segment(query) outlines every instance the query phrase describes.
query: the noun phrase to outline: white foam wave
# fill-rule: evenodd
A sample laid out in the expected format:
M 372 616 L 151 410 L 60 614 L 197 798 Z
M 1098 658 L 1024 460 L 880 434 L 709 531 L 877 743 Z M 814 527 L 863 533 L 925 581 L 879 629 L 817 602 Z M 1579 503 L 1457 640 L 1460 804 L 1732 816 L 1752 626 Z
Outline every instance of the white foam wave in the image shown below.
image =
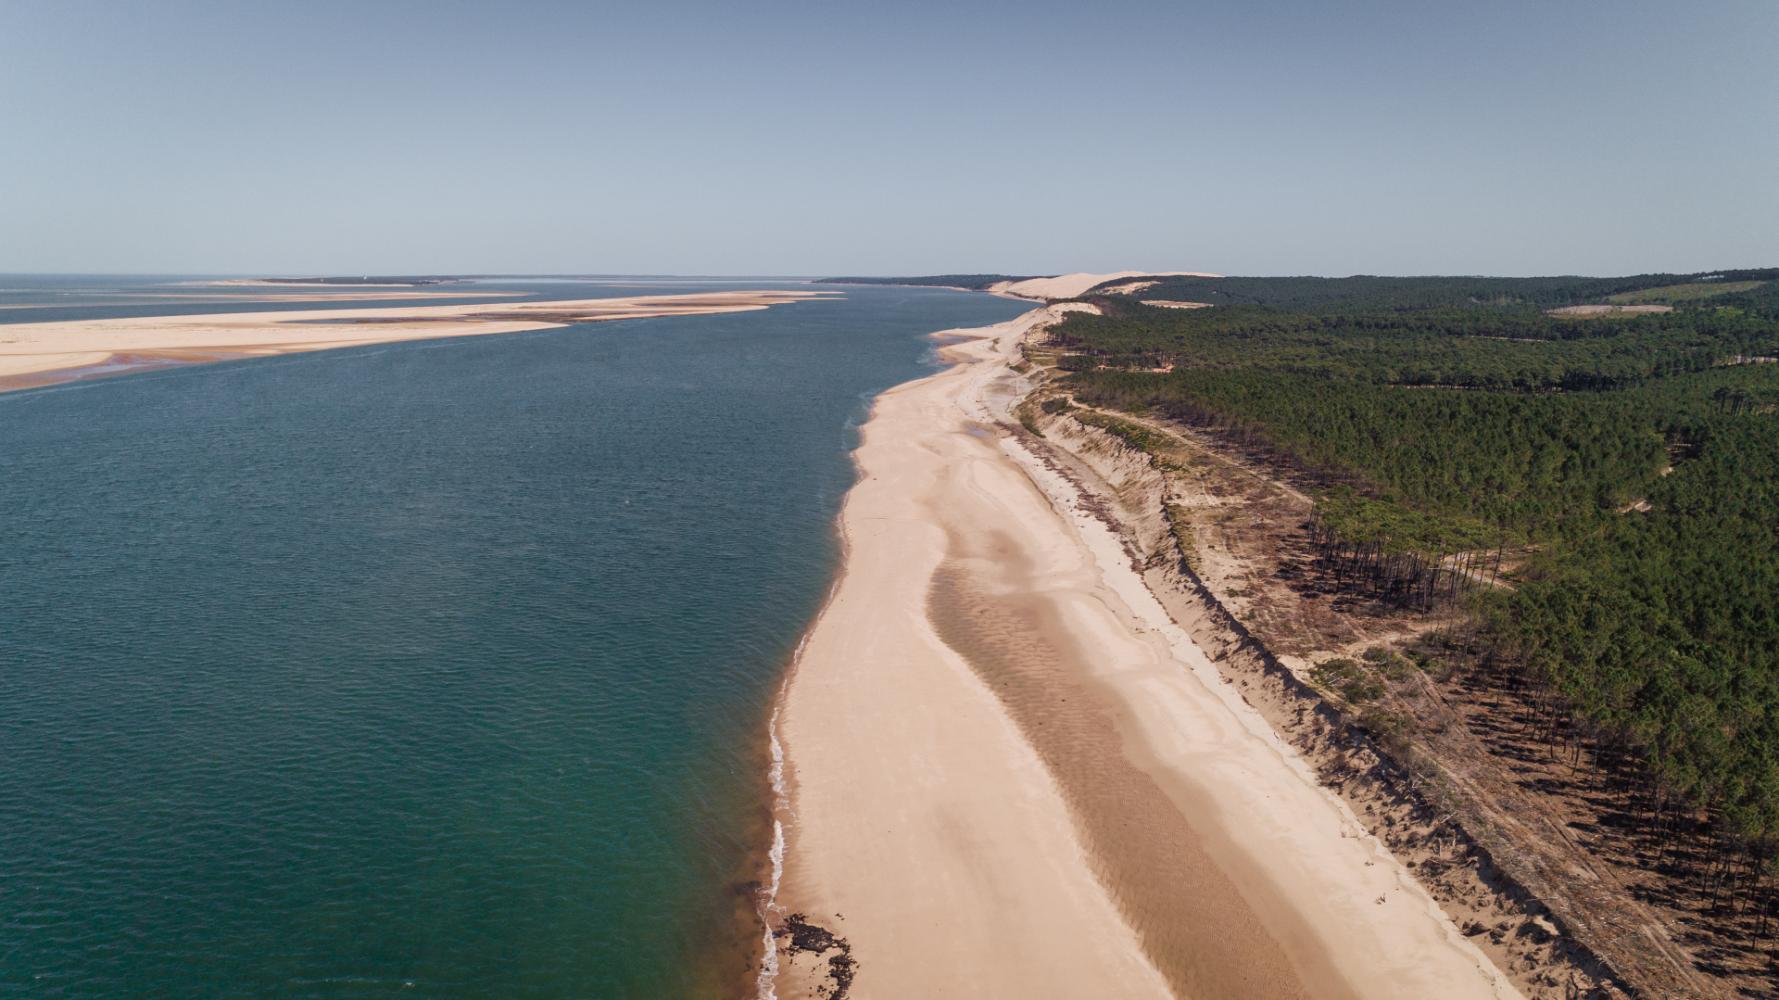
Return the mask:
M 766 887 L 758 896 L 758 913 L 764 927 L 763 949 L 757 981 L 756 1000 L 778 1000 L 775 987 L 780 965 L 771 925 L 771 918 L 779 912 L 777 898 L 783 874 L 786 849 L 785 818 L 795 819 L 785 782 L 785 757 L 779 731 L 780 714 L 792 679 L 815 629 L 813 621 L 800 638 L 778 692 L 768 725 L 770 764 L 768 775 L 772 792 L 773 842 L 769 851 L 770 869 Z M 836 573 L 830 582 L 822 611 L 815 616 L 818 621 L 840 588 L 840 574 Z M 855 450 L 852 455 L 856 484 L 862 473 Z
M 772 790 L 773 840 L 769 853 L 770 871 L 767 886 L 761 898 L 760 913 L 763 926 L 763 950 L 757 982 L 757 997 L 761 1000 L 776 1000 L 775 984 L 779 969 L 777 951 L 770 919 L 777 909 L 777 896 L 782 878 L 785 852 L 785 836 L 782 815 L 788 804 L 784 780 L 784 753 L 778 733 L 779 708 L 774 707 L 769 723 L 769 741 L 771 761 L 769 779 Z M 797 653 L 802 654 L 801 641 Z

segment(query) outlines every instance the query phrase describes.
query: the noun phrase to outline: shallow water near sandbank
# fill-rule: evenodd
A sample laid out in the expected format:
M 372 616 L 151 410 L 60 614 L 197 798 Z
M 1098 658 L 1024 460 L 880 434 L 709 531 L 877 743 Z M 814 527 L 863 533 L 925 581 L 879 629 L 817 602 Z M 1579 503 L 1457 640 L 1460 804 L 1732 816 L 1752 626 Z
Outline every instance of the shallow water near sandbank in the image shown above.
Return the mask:
M 763 723 L 786 659 L 827 590 L 836 555 L 832 521 L 854 473 L 847 454 L 871 393 L 924 373 L 929 331 L 999 322 L 1025 310 L 1022 303 L 941 290 L 845 287 L 846 298 L 730 315 L 655 319 L 196 366 L 0 395 L 0 783 L 0 994 L 17 996 L 554 997 L 692 996 L 744 987 L 759 941 L 736 939 L 737 881 L 760 851 Z

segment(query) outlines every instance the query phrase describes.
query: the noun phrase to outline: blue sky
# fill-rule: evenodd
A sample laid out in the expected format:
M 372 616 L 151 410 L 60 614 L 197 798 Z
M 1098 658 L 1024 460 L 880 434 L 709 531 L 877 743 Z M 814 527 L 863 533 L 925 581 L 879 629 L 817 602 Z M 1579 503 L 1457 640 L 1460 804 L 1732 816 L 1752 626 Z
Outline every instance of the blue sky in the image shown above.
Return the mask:
M 1779 4 L 1764 0 L 1661 4 L 1632 0 L 1519 3 L 647 3 L 101 3 L 0 2 L 0 270 L 257 273 L 467 272 L 834 273 L 1206 269 L 1234 273 L 1616 273 L 1779 264 Z

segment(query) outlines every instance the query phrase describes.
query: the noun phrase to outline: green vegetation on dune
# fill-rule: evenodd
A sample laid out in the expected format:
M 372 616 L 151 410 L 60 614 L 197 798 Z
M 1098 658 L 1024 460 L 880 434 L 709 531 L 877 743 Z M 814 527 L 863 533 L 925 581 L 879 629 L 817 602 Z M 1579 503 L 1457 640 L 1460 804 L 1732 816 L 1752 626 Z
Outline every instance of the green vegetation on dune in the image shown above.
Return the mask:
M 1502 546 L 1535 541 L 1535 557 L 1514 588 L 1473 593 L 1483 649 L 1541 689 L 1607 747 L 1640 758 L 1657 802 L 1711 816 L 1712 830 L 1765 859 L 1779 844 L 1779 363 L 1779 269 L 1615 278 L 1167 278 L 1141 297 L 1212 302 L 1215 308 L 1189 311 L 1150 308 L 1124 296 L 1089 293 L 1105 315 L 1076 314 L 1054 329 L 1066 386 L 1084 404 L 1171 417 L 1315 474 L 1326 484 L 1312 529 L 1324 552 L 1377 593 L 1423 608 L 1465 579 L 1494 578 Z M 1610 301 L 1673 303 L 1674 313 L 1577 319 L 1545 314 L 1547 307 Z
M 1735 282 L 1714 281 L 1710 282 L 1694 282 L 1643 289 L 1611 295 L 1606 298 L 1608 302 L 1623 304 L 1652 303 L 1679 303 L 1750 291 L 1760 286 L 1763 281 L 1743 281 Z
M 1113 436 L 1139 451 L 1150 452 L 1165 445 L 1165 438 L 1160 434 L 1136 423 L 1092 412 L 1083 412 L 1076 415 L 1076 419 L 1080 422 L 1103 429 Z

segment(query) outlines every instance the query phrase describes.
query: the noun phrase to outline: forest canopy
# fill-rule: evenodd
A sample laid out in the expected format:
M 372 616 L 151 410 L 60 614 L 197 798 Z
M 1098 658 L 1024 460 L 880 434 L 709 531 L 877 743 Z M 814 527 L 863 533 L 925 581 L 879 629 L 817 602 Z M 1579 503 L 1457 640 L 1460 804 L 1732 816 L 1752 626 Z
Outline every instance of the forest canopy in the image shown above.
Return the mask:
M 1133 297 L 1098 288 L 1084 295 L 1103 315 L 1076 313 L 1051 330 L 1066 388 L 1082 404 L 1170 418 L 1314 474 L 1324 485 L 1314 528 L 1325 543 L 1436 567 L 1453 552 L 1525 545 L 1533 563 L 1514 588 L 1475 597 L 1480 624 L 1515 668 L 1559 693 L 1602 739 L 1635 754 L 1665 793 L 1705 811 L 1734 835 L 1770 845 L 1779 837 L 1779 268 L 1602 278 L 1351 277 L 1347 278 L 1162 277 Z M 1151 307 L 1139 299 L 1209 303 L 1193 310 Z M 1624 305 L 1671 311 L 1630 313 Z

